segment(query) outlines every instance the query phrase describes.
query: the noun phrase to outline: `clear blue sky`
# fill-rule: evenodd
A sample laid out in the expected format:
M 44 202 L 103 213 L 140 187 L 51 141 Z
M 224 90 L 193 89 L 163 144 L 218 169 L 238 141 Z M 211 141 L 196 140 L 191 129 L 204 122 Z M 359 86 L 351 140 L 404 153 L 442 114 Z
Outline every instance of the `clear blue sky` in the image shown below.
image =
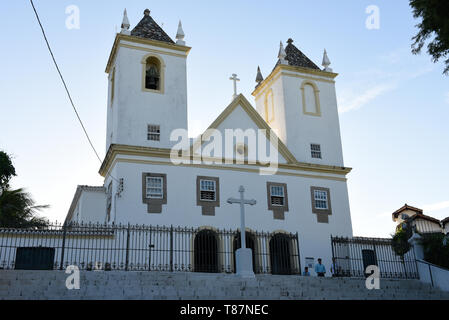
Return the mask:
M 251 94 L 258 64 L 265 77 L 275 64 L 280 40 L 294 39 L 297 46 L 317 64 L 321 63 L 323 48 L 327 49 L 334 71 L 340 74 L 336 82 L 345 164 L 354 168 L 349 177 L 349 194 L 355 235 L 374 236 L 387 236 L 395 229 L 390 214 L 405 203 L 423 208 L 426 214 L 439 218 L 449 217 L 449 77 L 442 76 L 443 62 L 433 64 L 425 53 L 415 56 L 410 53 L 411 38 L 417 32 L 408 1 L 364 0 L 340 1 L 178 1 L 54 1 L 34 0 L 56 56 L 82 118 L 101 157 L 105 154 L 107 76 L 104 71 L 116 31 L 120 27 L 123 10 L 126 6 L 132 27 L 142 18 L 143 10 L 148 7 L 154 19 L 174 38 L 178 21 L 182 18 L 187 44 L 193 48 L 188 59 L 188 82 L 189 128 L 193 136 L 205 129 L 228 104 L 232 94 L 232 84 L 228 79 L 233 72 L 240 77 L 239 90 L 253 103 Z M 52 208 L 44 212 L 50 220 L 64 220 L 77 184 L 102 185 L 102 178 L 97 174 L 100 164 L 91 150 L 75 117 L 46 48 L 29 1 L 1 1 L 0 17 L 3 42 L 0 59 L 3 75 L 0 79 L 0 148 L 12 154 L 18 175 L 13 181 L 13 187 L 27 187 L 39 204 L 50 204 Z M 369 30 L 364 26 L 368 15 L 365 10 L 370 4 L 380 7 L 380 30 Z M 66 7 L 74 4 L 80 8 L 80 30 L 66 29 Z

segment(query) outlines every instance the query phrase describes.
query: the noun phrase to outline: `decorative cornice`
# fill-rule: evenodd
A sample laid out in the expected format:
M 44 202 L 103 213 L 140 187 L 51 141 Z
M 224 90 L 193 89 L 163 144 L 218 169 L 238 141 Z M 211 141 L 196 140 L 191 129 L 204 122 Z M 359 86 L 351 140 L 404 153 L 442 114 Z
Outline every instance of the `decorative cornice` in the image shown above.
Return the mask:
M 99 172 L 101 176 L 106 177 L 116 160 L 117 156 L 122 155 L 157 158 L 169 159 L 171 154 L 171 149 L 136 146 L 111 144 Z M 220 162 L 224 164 L 194 164 L 193 162 L 199 160 L 190 153 L 190 156 L 182 158 L 185 160 L 191 160 L 191 164 L 182 164 L 181 166 L 201 167 L 202 168 L 221 169 L 241 171 L 258 172 L 258 168 L 267 167 L 270 165 L 258 163 L 246 163 L 244 164 L 236 163 L 242 167 L 232 166 L 227 164 L 227 159 L 213 158 L 203 158 L 203 161 L 212 162 Z M 286 170 L 302 171 L 313 172 L 323 174 L 332 174 L 346 176 L 352 169 L 352 168 L 305 163 L 295 162 L 297 163 L 285 164 L 277 164 L 278 168 Z M 176 165 L 168 161 L 159 161 L 158 164 L 167 165 Z M 130 159 L 127 161 L 138 163 L 141 161 L 149 161 L 147 160 Z M 343 178 L 335 177 L 336 180 L 346 180 Z M 282 172 L 282 174 L 289 175 L 289 172 Z M 312 176 L 316 178 L 321 176 Z
M 334 82 L 334 80 L 338 75 L 337 73 L 329 72 L 307 68 L 295 66 L 286 65 L 278 64 L 273 70 L 256 88 L 252 93 L 253 96 L 255 96 L 265 88 L 275 77 L 279 73 L 283 75 L 292 76 L 296 76 L 301 77 L 298 75 L 285 73 L 281 71 L 288 71 L 316 76 L 322 77 L 324 78 L 314 78 L 309 80 L 329 82 Z
M 187 56 L 191 49 L 191 47 L 174 44 L 156 40 L 148 39 L 127 35 L 118 33 L 116 36 L 107 64 L 105 71 L 107 73 L 109 73 L 112 65 L 113 60 L 114 60 L 121 41 L 125 41 L 152 46 L 183 52 Z M 166 53 L 170 55 L 170 52 Z

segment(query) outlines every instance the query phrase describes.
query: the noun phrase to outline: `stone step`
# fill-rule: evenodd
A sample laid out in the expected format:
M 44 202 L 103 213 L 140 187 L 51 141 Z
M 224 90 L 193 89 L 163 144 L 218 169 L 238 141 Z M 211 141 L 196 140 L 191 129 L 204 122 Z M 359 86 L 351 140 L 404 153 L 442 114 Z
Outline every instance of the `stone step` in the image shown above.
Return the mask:
M 107 272 L 81 271 L 80 276 L 80 290 L 68 290 L 64 284 L 68 276 L 64 271 L 0 271 L 0 299 L 176 299 L 223 299 L 227 300 L 240 299 L 379 299 L 449 299 L 449 293 L 444 293 L 416 280 L 400 280 L 380 279 L 381 290 L 367 290 L 365 286 L 365 279 L 345 278 L 324 278 L 291 276 L 259 275 L 255 279 L 249 280 L 238 278 L 234 275 L 220 274 L 180 273 L 156 272 L 129 272 L 115 271 Z

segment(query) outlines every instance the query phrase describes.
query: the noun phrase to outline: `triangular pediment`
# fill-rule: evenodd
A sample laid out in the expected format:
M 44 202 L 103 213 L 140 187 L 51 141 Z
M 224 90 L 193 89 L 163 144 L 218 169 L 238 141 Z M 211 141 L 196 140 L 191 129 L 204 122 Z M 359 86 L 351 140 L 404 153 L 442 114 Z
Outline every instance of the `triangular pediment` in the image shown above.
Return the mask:
M 265 162 L 267 156 L 275 156 L 277 163 L 296 163 L 297 161 L 292 154 L 271 128 L 252 106 L 244 96 L 240 94 L 233 101 L 216 119 L 202 135 L 196 139 L 192 147 L 192 151 L 194 155 L 210 155 L 211 158 L 238 159 L 244 158 L 248 163 L 255 162 Z M 221 147 L 220 151 L 216 152 L 212 145 L 216 147 Z M 221 143 L 213 143 L 216 138 L 221 140 Z M 236 154 L 240 151 L 239 155 Z

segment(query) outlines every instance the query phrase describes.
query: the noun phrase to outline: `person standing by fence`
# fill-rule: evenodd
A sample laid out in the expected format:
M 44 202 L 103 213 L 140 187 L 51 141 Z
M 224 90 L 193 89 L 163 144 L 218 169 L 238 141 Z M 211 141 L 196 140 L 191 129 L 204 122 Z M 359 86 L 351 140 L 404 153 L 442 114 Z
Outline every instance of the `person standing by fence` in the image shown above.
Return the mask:
M 326 272 L 325 266 L 321 263 L 322 261 L 322 259 L 320 258 L 318 258 L 318 262 L 315 266 L 315 271 L 318 277 L 324 277 Z
M 340 267 L 338 265 L 336 261 L 336 258 L 332 258 L 332 262 L 331 266 L 330 271 L 332 275 L 332 277 L 338 277 L 339 275 Z

